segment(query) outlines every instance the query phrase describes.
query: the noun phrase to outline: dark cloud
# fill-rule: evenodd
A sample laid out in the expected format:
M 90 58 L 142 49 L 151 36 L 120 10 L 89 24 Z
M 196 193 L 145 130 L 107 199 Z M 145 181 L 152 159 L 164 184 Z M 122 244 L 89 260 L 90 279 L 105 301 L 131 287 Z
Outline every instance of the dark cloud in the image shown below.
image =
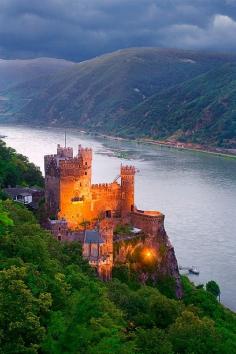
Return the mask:
M 66 58 L 78 61 L 111 51 L 132 46 L 151 46 L 174 47 L 189 49 L 201 49 L 236 51 L 236 0 L 90 0 L 0 0 L 0 57 L 8 58 L 46 56 Z

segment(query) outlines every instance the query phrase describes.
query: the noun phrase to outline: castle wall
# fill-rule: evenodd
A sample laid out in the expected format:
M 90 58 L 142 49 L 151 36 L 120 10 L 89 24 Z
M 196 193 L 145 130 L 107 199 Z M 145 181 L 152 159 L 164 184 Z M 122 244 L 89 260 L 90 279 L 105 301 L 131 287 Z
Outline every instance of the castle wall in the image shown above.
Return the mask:
M 107 216 L 114 216 L 116 217 L 120 215 L 121 209 L 121 188 L 119 184 L 115 182 L 114 183 L 108 184 L 96 184 L 92 185 L 91 191 L 92 197 L 92 211 L 94 215 L 94 217 L 98 217 L 102 215 Z
M 152 235 L 155 235 L 164 228 L 164 215 L 161 213 L 157 211 L 145 211 L 137 210 L 132 213 L 131 214 L 131 224 L 135 227 L 142 229 L 145 233 Z
M 108 219 L 103 219 L 100 223 L 99 227 L 104 243 L 102 246 L 102 253 L 105 257 L 104 262 L 100 263 L 97 270 L 99 276 L 102 280 L 106 281 L 110 280 L 112 276 L 113 260 L 113 224 L 112 220 Z
M 54 237 L 59 241 L 67 241 L 68 237 L 68 226 L 66 221 L 64 220 L 49 220 L 49 228 L 51 231 Z
M 59 218 L 65 218 L 68 222 L 69 228 L 74 229 L 79 227 L 81 228 L 80 224 L 84 221 L 92 220 L 93 216 L 91 209 L 91 195 L 88 190 L 86 186 L 84 187 L 82 186 L 87 184 L 83 180 L 72 177 L 63 177 L 60 182 L 60 207 Z
M 59 209 L 60 201 L 60 195 L 59 191 L 60 187 L 60 175 L 56 160 L 54 155 L 47 155 L 49 156 L 45 156 L 44 160 L 45 166 L 45 199 L 46 209 L 49 217 L 50 216 L 56 216 Z

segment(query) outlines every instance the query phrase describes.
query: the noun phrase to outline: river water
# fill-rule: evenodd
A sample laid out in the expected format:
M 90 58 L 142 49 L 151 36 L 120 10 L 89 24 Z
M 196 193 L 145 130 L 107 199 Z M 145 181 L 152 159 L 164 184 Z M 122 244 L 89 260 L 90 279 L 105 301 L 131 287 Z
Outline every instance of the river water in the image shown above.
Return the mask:
M 191 275 L 191 280 L 197 283 L 204 283 L 213 279 L 220 285 L 222 302 L 231 309 L 236 310 L 236 159 L 225 158 L 197 152 L 184 151 L 146 144 L 93 137 L 81 133 L 75 130 L 67 130 L 67 144 L 76 148 L 79 143 L 87 147 L 92 147 L 94 152 L 93 169 L 93 183 L 111 182 L 118 174 L 121 163 L 134 164 L 139 171 L 136 177 L 136 205 L 142 209 L 156 209 L 164 213 L 166 217 L 165 221 L 166 229 L 175 249 L 179 264 L 183 266 L 197 266 L 200 270 L 200 276 Z M 7 144 L 26 156 L 43 170 L 43 155 L 55 153 L 57 143 L 64 144 L 64 130 L 49 128 L 37 128 L 0 125 L 0 135 L 6 135 L 5 140 Z

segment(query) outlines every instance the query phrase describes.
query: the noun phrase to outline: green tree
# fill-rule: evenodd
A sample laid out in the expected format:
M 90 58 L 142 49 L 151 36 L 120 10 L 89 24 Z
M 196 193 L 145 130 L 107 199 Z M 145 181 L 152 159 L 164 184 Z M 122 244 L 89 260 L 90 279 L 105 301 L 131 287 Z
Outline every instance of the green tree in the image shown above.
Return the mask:
M 218 284 L 214 281 L 208 281 L 210 282 L 206 283 L 206 290 L 212 294 L 217 298 L 218 297 L 220 297 L 220 288 Z
M 172 354 L 174 353 L 171 342 L 169 341 L 166 332 L 158 328 L 155 327 L 151 329 L 143 329 L 141 328 L 137 330 L 136 335 L 135 343 L 136 345 L 136 352 L 138 353 L 149 354 Z
M 218 349 L 220 344 L 220 339 L 215 328 L 213 321 L 207 318 L 200 319 L 191 312 L 185 310 L 170 327 L 169 330 L 169 335 L 168 337 L 173 346 L 175 353 L 187 354 L 191 353 L 198 354 L 221 353 Z
M 2 353 L 37 353 L 46 331 L 45 327 L 41 325 L 40 317 L 41 311 L 48 311 L 51 304 L 51 299 L 49 294 L 42 294 L 38 297 L 35 297 L 25 282 L 27 269 L 23 267 L 21 268 L 12 267 L 8 269 L 0 271 L 0 326 L 1 330 L 0 347 Z
M 44 180 L 39 168 L 32 163 L 30 163 L 26 157 L 20 154 L 17 154 L 15 150 L 6 146 L 6 144 L 0 139 L 0 157 L 1 155 L 0 164 L 0 188 L 7 187 L 9 185 L 13 186 L 20 185 L 24 185 L 31 186 L 35 185 L 39 186 L 43 186 Z

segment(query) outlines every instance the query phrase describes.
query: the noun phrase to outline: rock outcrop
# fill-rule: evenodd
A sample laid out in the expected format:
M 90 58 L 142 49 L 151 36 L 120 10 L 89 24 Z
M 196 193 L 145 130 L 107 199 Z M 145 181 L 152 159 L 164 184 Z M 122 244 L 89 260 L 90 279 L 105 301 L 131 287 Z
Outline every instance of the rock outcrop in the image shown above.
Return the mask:
M 177 298 L 181 298 L 183 296 L 183 292 L 178 265 L 174 249 L 169 239 L 164 227 L 164 215 L 157 212 L 148 212 L 136 211 L 131 218 L 133 225 L 140 228 L 140 233 L 136 235 L 123 235 L 117 238 L 114 242 L 114 264 L 128 264 L 130 268 L 138 273 L 139 280 L 143 283 L 147 283 L 150 281 L 157 284 L 162 281 L 169 281 L 173 283 L 173 289 Z

